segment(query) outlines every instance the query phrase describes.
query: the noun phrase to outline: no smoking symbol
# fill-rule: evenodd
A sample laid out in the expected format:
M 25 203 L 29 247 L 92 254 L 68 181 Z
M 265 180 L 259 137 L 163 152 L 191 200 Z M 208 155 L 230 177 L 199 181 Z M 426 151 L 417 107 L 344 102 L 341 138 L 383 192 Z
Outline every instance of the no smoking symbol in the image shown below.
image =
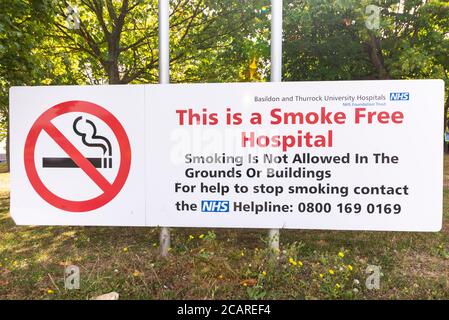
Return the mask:
M 43 113 L 34 123 L 29 132 L 25 143 L 24 156 L 24 161 L 26 173 L 35 191 L 47 202 L 55 207 L 66 211 L 75 212 L 84 212 L 94 210 L 103 206 L 112 200 L 122 189 L 127 179 L 129 173 L 131 161 L 131 150 L 128 137 L 122 125 L 114 115 L 102 107 L 93 103 L 82 101 L 69 101 L 54 106 Z M 75 112 L 88 115 L 92 115 L 100 119 L 111 129 L 117 140 L 120 151 L 120 163 L 116 177 L 112 183 L 107 180 L 94 164 L 91 159 L 87 159 L 51 121 L 62 115 Z M 60 197 L 49 190 L 38 174 L 36 167 L 35 156 L 36 143 L 39 137 L 43 131 L 67 154 L 69 162 L 74 164 L 84 172 L 102 191 L 100 195 L 90 199 L 81 201 L 76 201 Z

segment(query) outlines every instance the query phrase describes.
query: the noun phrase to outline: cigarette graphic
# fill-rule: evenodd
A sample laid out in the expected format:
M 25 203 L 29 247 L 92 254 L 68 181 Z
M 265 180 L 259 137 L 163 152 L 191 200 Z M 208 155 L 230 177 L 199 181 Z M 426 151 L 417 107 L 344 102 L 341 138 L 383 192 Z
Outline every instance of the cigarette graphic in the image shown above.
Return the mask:
M 84 121 L 91 127 L 91 131 L 89 135 L 78 130 L 77 126 L 78 122 L 82 120 L 82 116 L 80 116 L 74 120 L 73 125 L 73 129 L 76 134 L 81 137 L 82 143 L 86 146 L 90 148 L 101 148 L 103 152 L 103 157 L 87 157 L 86 159 L 96 168 L 112 168 L 112 147 L 110 141 L 105 137 L 97 135 L 97 129 L 95 125 L 91 120 L 87 119 Z M 80 168 L 70 157 L 42 157 L 42 168 Z
M 77 164 L 70 158 L 66 157 L 46 157 L 42 158 L 42 168 L 79 168 Z M 88 157 L 87 160 L 96 168 L 112 168 L 112 158 L 108 157 L 103 158 L 99 157 Z

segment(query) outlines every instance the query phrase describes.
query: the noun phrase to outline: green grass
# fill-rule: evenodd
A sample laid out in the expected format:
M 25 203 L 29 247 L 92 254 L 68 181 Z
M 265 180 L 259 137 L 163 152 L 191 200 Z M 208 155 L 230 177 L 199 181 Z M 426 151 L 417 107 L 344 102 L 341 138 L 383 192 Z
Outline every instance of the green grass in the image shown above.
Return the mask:
M 121 299 L 321 299 L 341 298 L 356 299 L 449 299 L 449 189 L 444 190 L 444 229 L 438 233 L 303 231 L 281 231 L 281 252 L 277 261 L 273 262 L 266 247 L 266 230 L 206 229 L 175 229 L 172 233 L 172 246 L 168 260 L 158 256 L 158 229 L 150 228 L 60 227 L 30 227 L 16 226 L 9 215 L 8 173 L 0 173 L 0 299 L 86 299 L 112 291 L 119 292 Z M 64 290 L 63 274 L 65 266 L 71 264 L 79 265 L 81 272 L 81 288 L 77 290 Z M 366 267 L 371 264 L 381 266 L 382 276 L 379 290 L 365 289 Z M 445 164 L 449 168 L 449 159 L 445 158 Z

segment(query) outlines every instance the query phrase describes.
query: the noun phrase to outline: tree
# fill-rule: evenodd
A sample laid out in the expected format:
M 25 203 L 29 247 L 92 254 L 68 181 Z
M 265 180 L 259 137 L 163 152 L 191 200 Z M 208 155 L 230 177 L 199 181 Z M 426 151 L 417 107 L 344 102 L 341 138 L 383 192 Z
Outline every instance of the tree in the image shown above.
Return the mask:
M 446 94 L 444 123 L 447 123 L 449 106 L 449 5 L 448 1 L 430 0 L 385 0 L 377 1 L 379 24 L 373 23 L 369 20 L 376 11 L 372 9 L 372 1 L 338 0 L 329 1 L 321 0 L 299 0 L 286 3 L 284 67 L 286 80 L 340 80 L 363 79 L 409 79 L 430 78 L 443 79 L 446 83 Z
M 305 0 L 301 1 L 290 1 L 287 5 L 285 24 L 285 75 L 287 79 L 311 79 L 315 80 L 413 78 L 435 77 L 447 79 L 448 61 L 448 32 L 449 4 L 445 1 L 391 0 L 378 1 L 379 26 L 368 26 L 370 15 L 375 13 L 370 11 L 371 1 L 339 0 L 328 1 L 320 0 Z
M 368 39 L 364 40 L 361 36 L 361 26 L 364 22 L 361 17 L 359 1 L 344 1 L 305 0 L 301 1 L 290 1 L 285 4 L 284 31 L 285 35 L 284 48 L 284 79 L 289 80 L 336 80 L 359 79 L 377 79 L 374 65 L 370 63 L 370 57 L 367 53 L 365 44 Z
M 157 0 L 116 1 L 108 0 L 83 0 L 77 2 L 76 8 L 66 1 L 56 2 L 50 6 L 52 12 L 50 19 L 53 26 L 50 30 L 46 48 L 53 51 L 57 55 L 64 54 L 68 55 L 80 74 L 84 74 L 90 83 L 104 83 L 115 84 L 156 82 L 158 78 Z M 236 47 L 232 44 L 244 42 L 235 40 L 247 38 L 252 34 L 251 28 L 255 19 L 254 4 L 268 2 L 266 1 L 256 1 L 251 4 L 242 5 L 240 1 L 233 0 L 221 1 L 199 0 L 176 0 L 171 2 L 170 29 L 171 54 L 170 59 L 172 70 L 171 77 L 174 82 L 199 81 L 198 70 L 203 69 L 210 70 L 211 57 L 224 58 L 220 53 L 228 52 L 229 47 L 236 53 Z M 74 8 L 80 24 L 74 25 L 66 22 L 74 18 Z M 233 65 L 226 65 L 231 70 Z
M 0 0 L 0 6 L 2 9 L 0 12 L 0 113 L 1 117 L 0 124 L 1 129 L 0 138 L 2 140 L 6 138 L 7 152 L 9 158 L 9 137 L 8 130 L 9 114 L 8 110 L 9 106 L 9 90 L 10 86 L 39 84 L 42 79 L 50 76 L 52 69 L 48 68 L 48 64 L 45 57 L 35 51 L 36 46 L 43 37 L 45 31 L 38 22 L 45 13 L 44 1 L 32 1 L 34 2 Z

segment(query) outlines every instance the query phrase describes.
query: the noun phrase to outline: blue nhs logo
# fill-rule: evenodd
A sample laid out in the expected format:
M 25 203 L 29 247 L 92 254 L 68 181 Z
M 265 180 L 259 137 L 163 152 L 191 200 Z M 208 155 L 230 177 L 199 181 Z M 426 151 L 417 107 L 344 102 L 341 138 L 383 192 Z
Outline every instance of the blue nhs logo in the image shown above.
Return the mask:
M 409 99 L 409 92 L 391 92 L 390 95 L 390 100 L 393 101 L 408 101 Z
M 201 211 L 204 212 L 229 212 L 229 201 L 213 200 L 203 200 L 201 203 Z

